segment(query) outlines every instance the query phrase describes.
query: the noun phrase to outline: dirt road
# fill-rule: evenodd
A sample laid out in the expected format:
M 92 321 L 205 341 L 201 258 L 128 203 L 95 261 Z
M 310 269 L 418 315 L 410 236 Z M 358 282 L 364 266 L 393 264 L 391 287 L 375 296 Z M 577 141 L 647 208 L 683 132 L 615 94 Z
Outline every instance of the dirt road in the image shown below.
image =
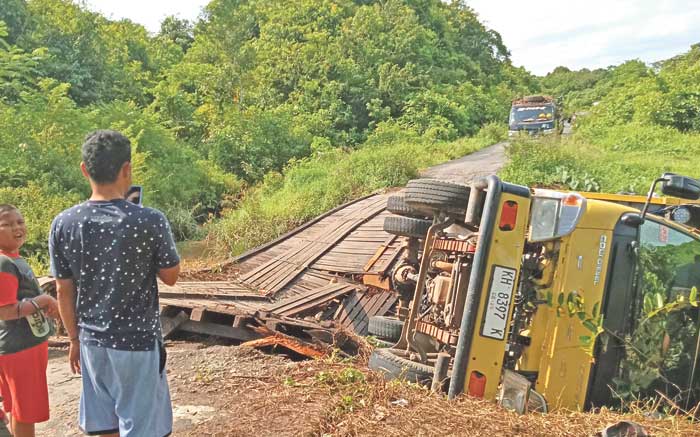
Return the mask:
M 168 376 L 173 404 L 174 420 L 173 436 L 194 435 L 214 435 L 208 431 L 197 431 L 203 424 L 207 423 L 206 429 L 211 430 L 209 422 L 227 423 L 228 419 L 219 412 L 232 401 L 244 403 L 243 398 L 247 396 L 260 397 L 265 396 L 251 383 L 269 378 L 281 381 L 286 370 L 296 364 L 280 356 L 263 354 L 254 350 L 219 344 L 208 339 L 196 341 L 168 341 Z M 48 368 L 52 420 L 38 425 L 36 435 L 44 437 L 75 437 L 84 435 L 78 430 L 77 419 L 81 377 L 71 374 L 67 359 L 67 349 L 51 348 Z M 241 383 L 247 386 L 246 393 L 239 395 Z
M 466 184 L 468 184 L 476 178 L 486 176 L 497 173 L 503 166 L 506 161 L 505 150 L 506 142 L 501 142 L 461 158 L 457 159 L 429 168 L 422 173 L 422 177 L 441 179 Z

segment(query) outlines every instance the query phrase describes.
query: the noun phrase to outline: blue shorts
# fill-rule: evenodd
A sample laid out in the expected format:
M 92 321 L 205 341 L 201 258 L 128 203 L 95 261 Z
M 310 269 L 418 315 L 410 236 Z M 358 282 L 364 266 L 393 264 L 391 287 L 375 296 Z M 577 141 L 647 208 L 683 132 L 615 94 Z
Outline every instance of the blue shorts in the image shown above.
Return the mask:
M 79 423 L 81 430 L 88 435 L 119 433 L 120 437 L 163 437 L 171 434 L 173 421 L 172 408 L 165 369 L 160 372 L 161 358 L 158 345 L 151 351 L 126 351 L 81 344 L 80 351 L 82 378 L 82 390 L 80 402 Z

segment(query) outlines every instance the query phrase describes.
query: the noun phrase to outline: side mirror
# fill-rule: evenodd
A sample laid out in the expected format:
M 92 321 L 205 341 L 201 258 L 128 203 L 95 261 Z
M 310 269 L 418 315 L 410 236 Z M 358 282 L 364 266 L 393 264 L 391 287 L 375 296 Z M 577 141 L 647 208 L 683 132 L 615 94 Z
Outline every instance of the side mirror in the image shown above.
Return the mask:
M 628 226 L 636 228 L 640 226 L 644 221 L 642 216 L 639 214 L 629 213 L 631 214 L 626 214 L 621 218 L 622 223 Z
M 671 173 L 665 173 L 662 177 L 664 180 L 662 184 L 661 190 L 663 194 L 675 197 L 692 200 L 696 200 L 700 198 L 700 181 L 692 178 Z

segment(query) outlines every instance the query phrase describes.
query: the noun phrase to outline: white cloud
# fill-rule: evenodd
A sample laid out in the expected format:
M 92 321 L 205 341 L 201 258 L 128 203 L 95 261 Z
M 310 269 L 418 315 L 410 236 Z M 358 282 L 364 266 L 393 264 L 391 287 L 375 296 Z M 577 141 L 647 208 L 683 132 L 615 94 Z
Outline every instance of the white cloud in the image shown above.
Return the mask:
M 700 22 L 700 2 L 689 2 L 685 0 L 599 0 L 550 2 L 544 3 L 504 0 L 467 0 L 467 4 L 475 10 L 487 26 L 499 32 L 510 51 L 515 65 L 522 66 L 536 74 L 545 74 L 561 64 L 574 69 L 604 67 L 637 58 L 647 62 L 657 61 L 687 51 L 690 45 L 700 41 L 700 28 L 694 24 Z
M 143 25 L 151 32 L 155 33 L 159 31 L 162 20 L 169 15 L 174 15 L 184 19 L 195 20 L 201 12 L 202 8 L 208 4 L 210 0 L 97 0 L 87 0 L 87 5 L 91 10 L 102 13 L 107 17 L 113 19 L 120 19 L 127 18 L 135 22 Z

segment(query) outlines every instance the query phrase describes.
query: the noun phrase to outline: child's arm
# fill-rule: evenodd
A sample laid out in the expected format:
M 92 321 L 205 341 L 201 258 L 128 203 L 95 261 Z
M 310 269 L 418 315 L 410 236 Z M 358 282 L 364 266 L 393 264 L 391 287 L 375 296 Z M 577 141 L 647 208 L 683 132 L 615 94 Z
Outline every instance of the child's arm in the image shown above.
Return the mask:
M 6 321 L 9 320 L 14 320 L 28 316 L 37 312 L 37 308 L 28 301 L 20 301 L 16 303 L 5 305 L 0 307 L 0 320 Z M 41 295 L 33 299 L 34 301 L 40 309 L 45 309 L 48 316 L 54 318 L 57 316 L 57 303 L 51 296 L 45 295 Z
M 0 266 L 0 320 L 15 320 L 33 314 L 37 311 L 36 307 L 29 301 L 17 301 L 17 294 L 19 285 L 19 281 L 16 275 L 11 273 L 12 269 L 8 267 L 7 262 Z M 40 295 L 33 299 L 39 308 L 45 310 L 48 316 L 55 318 L 58 312 L 57 301 L 48 295 Z

